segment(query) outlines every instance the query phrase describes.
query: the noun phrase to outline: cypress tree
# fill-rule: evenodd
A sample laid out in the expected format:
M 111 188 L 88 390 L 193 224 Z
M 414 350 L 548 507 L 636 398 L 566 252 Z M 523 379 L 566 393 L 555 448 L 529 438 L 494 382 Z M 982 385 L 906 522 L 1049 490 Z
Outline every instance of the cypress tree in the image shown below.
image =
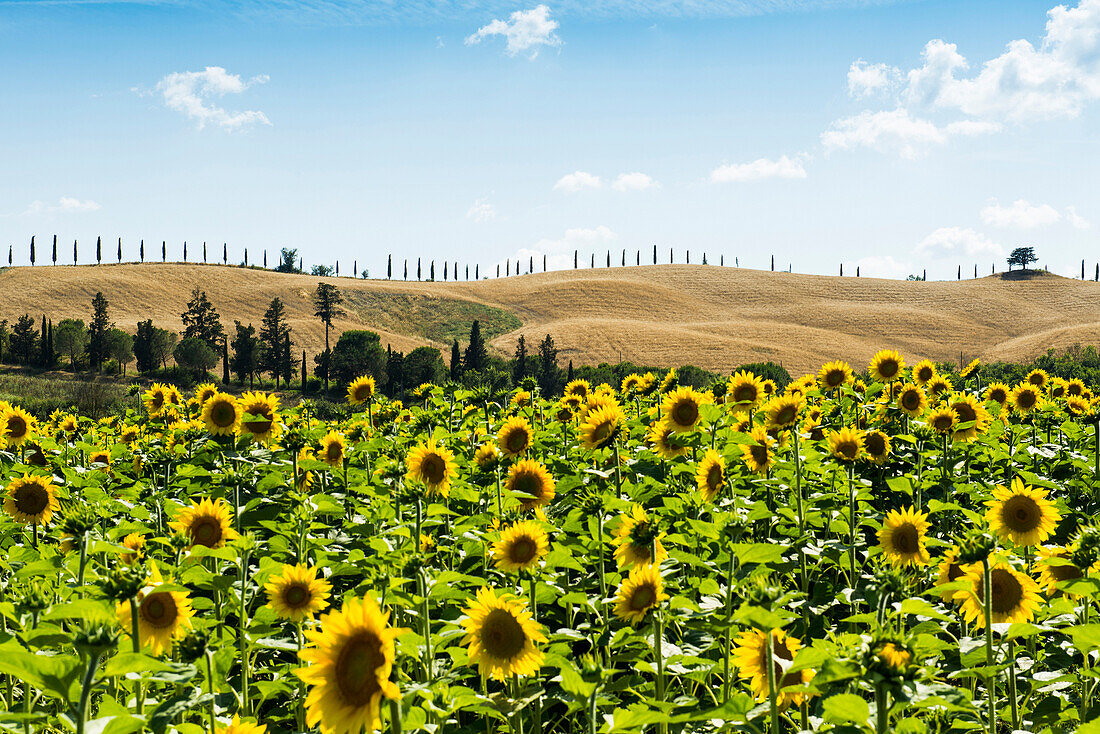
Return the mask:
M 122 255 L 121 238 L 118 238 L 117 253 L 117 260 L 120 265 L 122 259 Z
M 266 248 L 263 252 L 263 260 L 262 258 L 263 268 L 266 269 L 267 267 L 267 261 Z
M 543 272 L 547 272 L 547 257 L 545 253 L 543 256 Z
M 227 243 L 223 241 L 223 264 L 227 264 Z
M 462 358 L 459 343 L 456 338 L 452 344 L 449 370 L 451 379 L 456 382 L 461 378 L 462 370 Z
M 207 262 L 207 244 L 205 240 L 203 243 L 203 263 L 206 264 Z
M 625 268 L 626 258 L 626 252 L 625 247 L 622 251 L 622 255 L 621 266 Z
M 775 270 L 775 260 L 774 255 L 775 254 L 771 255 L 771 271 L 774 272 Z
M 52 263 L 56 266 L 57 260 L 57 235 L 53 235 L 52 254 Z
M 590 265 L 590 269 L 594 268 L 594 252 L 591 256 Z
M 469 272 L 468 263 L 465 267 L 465 280 L 468 281 L 469 279 Z
M 187 247 L 187 243 L 185 240 L 183 243 L 183 261 L 187 263 L 188 256 Z
M 843 277 L 843 263 L 841 263 L 840 266 L 840 276 Z
M 304 395 L 306 391 L 307 379 L 308 376 L 307 369 L 306 352 L 303 348 L 302 357 L 301 382 L 301 391 Z
M 300 274 L 303 270 L 303 259 L 301 256 L 299 259 L 298 270 Z
M 479 273 L 479 264 L 475 264 L 475 280 L 480 280 Z
M 860 277 L 860 266 L 857 265 L 857 272 L 856 274 L 857 278 Z
M 445 260 L 444 265 L 443 280 L 446 281 L 448 280 L 448 262 L 446 261 Z
M 578 252 L 576 249 L 574 252 L 574 269 L 578 269 Z
M 387 260 L 387 280 L 390 280 L 392 277 L 392 254 L 389 254 Z
M 35 264 L 35 238 L 33 235 L 30 244 L 30 262 L 33 267 Z
M 421 281 L 422 270 L 421 269 L 421 260 L 418 256 L 417 267 L 417 277 L 418 281 Z
M 534 272 L 533 271 L 533 256 L 530 256 L 529 261 L 529 274 Z
M 961 280 L 961 265 L 958 266 L 957 280 Z
M 358 270 L 357 264 L 357 260 L 353 260 L 353 272 L 352 277 L 354 278 L 358 278 L 360 274 Z
M 339 278 L 339 262 L 338 259 L 335 263 L 335 276 Z
M 476 319 L 471 326 L 469 343 L 466 349 L 463 361 L 463 371 L 478 371 L 482 370 L 487 366 L 488 354 L 484 341 L 481 335 L 480 324 Z
M 674 255 L 673 248 L 670 248 L 670 263 L 671 265 L 674 261 Z
M 690 250 L 687 250 L 686 253 L 686 263 L 689 264 L 690 264 Z
M 510 268 L 510 258 L 506 260 L 506 277 L 507 277 L 511 275 Z
M 248 252 L 247 248 L 244 248 L 244 264 L 247 268 L 248 264 Z
M 606 267 L 610 268 L 611 266 L 610 254 L 610 250 L 607 251 L 606 262 Z
M 658 256 L 657 251 L 657 246 L 653 244 L 653 264 L 656 265 Z
M 430 277 L 429 279 L 434 282 L 435 280 L 435 271 L 434 260 L 432 260 L 430 264 Z
M 573 381 L 574 377 L 574 372 L 573 363 L 571 359 L 568 364 L 567 375 L 566 380 L 567 384 Z
M 291 355 L 291 351 L 292 342 L 288 331 L 285 338 L 284 349 L 283 347 L 285 372 L 284 381 L 288 389 L 289 389 L 294 368 L 293 360 Z
M 101 237 L 97 236 L 96 253 L 97 265 L 101 263 L 102 252 L 101 251 Z
M 406 258 L 404 261 L 404 265 L 403 280 L 406 281 L 408 280 L 408 261 Z
M 166 262 L 166 242 L 162 240 L 162 262 Z
M 13 246 L 9 244 L 9 255 L 8 260 L 9 266 L 11 266 L 13 261 Z M 75 261 L 75 255 L 74 257 L 74 263 Z
M 40 366 L 47 369 L 50 365 L 49 334 L 47 320 L 44 314 L 41 319 L 40 338 Z
M 640 266 L 640 250 L 636 250 L 636 266 Z
M 48 323 L 48 339 L 47 344 L 49 352 L 49 367 L 54 367 L 57 362 L 57 354 L 54 345 L 55 345 L 52 327 L 52 319 L 50 319 Z
M 73 252 L 73 258 L 74 266 L 77 262 L 78 256 L 78 250 L 77 241 L 78 240 L 74 239 Z M 10 255 L 9 257 L 9 265 L 10 263 Z
M 499 272 L 499 262 L 496 266 L 496 277 L 498 278 L 500 277 Z
M 228 342 L 228 338 L 226 335 L 222 341 L 223 351 L 222 349 L 223 376 L 222 378 L 223 384 L 227 385 L 231 382 Z
M 142 238 L 139 247 L 139 256 L 142 263 L 144 262 L 144 242 Z

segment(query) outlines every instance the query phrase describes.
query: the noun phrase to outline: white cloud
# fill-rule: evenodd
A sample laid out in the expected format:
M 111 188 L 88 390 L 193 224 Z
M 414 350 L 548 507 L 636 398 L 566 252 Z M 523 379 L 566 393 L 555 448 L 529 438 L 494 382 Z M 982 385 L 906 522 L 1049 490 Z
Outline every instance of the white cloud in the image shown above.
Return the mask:
M 496 218 L 496 212 L 492 205 L 486 199 L 477 199 L 467 212 L 466 217 L 476 222 L 484 222 L 492 220 Z
M 953 137 L 965 137 L 994 132 L 1000 128 L 996 123 L 966 120 L 954 122 L 941 127 L 926 119 L 913 117 L 905 107 L 899 107 L 893 110 L 873 112 L 865 111 L 857 115 L 835 121 L 829 129 L 821 134 L 821 143 L 829 150 L 849 150 L 861 147 L 866 147 L 885 152 L 896 152 L 905 158 L 915 159 L 930 147 L 943 144 Z
M 1067 206 L 1065 209 L 1065 219 L 1074 227 L 1078 229 L 1087 229 L 1092 225 L 1089 221 L 1078 214 L 1074 206 Z
M 61 197 L 56 205 L 51 205 L 38 200 L 32 202 L 22 214 L 27 215 L 34 215 L 46 213 L 85 213 L 97 211 L 101 208 L 100 204 L 92 200 L 81 200 L 71 197 Z
M 200 130 L 210 123 L 231 131 L 253 124 L 271 125 L 270 121 L 263 112 L 254 110 L 231 112 L 212 103 L 212 99 L 223 97 L 227 94 L 240 94 L 253 85 L 265 83 L 269 78 L 265 75 L 257 76 L 245 81 L 239 75 L 227 73 L 223 67 L 207 67 L 202 72 L 176 72 L 167 75 L 158 82 L 156 89 L 162 96 L 164 103 L 168 108 L 179 112 L 196 121 Z
M 578 170 L 559 179 L 553 187 L 554 190 L 562 190 L 568 192 L 576 192 L 586 188 L 600 188 L 603 182 L 600 177 L 583 171 Z
M 858 272 L 861 277 L 905 279 L 911 274 L 916 274 L 917 271 L 910 261 L 900 261 L 889 255 L 883 256 L 868 256 L 855 261 L 846 267 L 846 275 L 854 275 Z
M 976 256 L 980 255 L 999 256 L 1003 254 L 1003 248 L 983 234 L 977 232 L 970 228 L 952 227 L 942 227 L 934 231 L 922 240 L 913 250 L 913 254 L 935 258 L 940 258 L 956 255 Z
M 980 216 L 983 223 L 1001 228 L 1010 227 L 1021 229 L 1030 229 L 1057 223 L 1061 218 L 1061 214 L 1053 207 L 1048 204 L 1034 205 L 1023 199 L 1019 199 L 1008 206 L 1003 206 L 995 201 L 983 208 L 980 212 Z
M 556 239 L 542 238 L 532 245 L 518 250 L 511 260 L 520 262 L 525 269 L 533 256 L 536 270 L 541 271 L 542 257 L 546 257 L 548 270 L 568 269 L 573 267 L 574 250 L 579 251 L 578 262 L 581 267 L 588 267 L 591 261 L 591 255 L 595 249 L 597 264 L 606 263 L 606 250 L 619 239 L 619 235 L 604 224 L 591 228 L 568 228 L 562 237 Z M 502 271 L 505 262 L 501 261 Z
M 554 32 L 559 27 L 558 23 L 550 18 L 550 8 L 541 4 L 532 9 L 524 11 L 516 11 L 511 14 L 508 21 L 497 19 L 482 27 L 465 39 L 466 45 L 478 44 L 483 39 L 490 36 L 501 35 L 507 39 L 507 52 L 511 57 L 523 52 L 529 52 L 529 58 L 533 59 L 537 56 L 540 46 L 560 47 L 562 42 Z
M 620 173 L 612 184 L 612 188 L 619 191 L 633 191 L 642 190 L 659 187 L 659 184 L 648 175 L 640 172 Z
M 805 179 L 807 174 L 800 157 L 791 157 L 783 155 L 777 160 L 761 158 L 751 162 L 735 164 L 727 164 L 714 169 L 710 175 L 711 182 L 719 183 L 732 182 L 745 182 L 771 178 L 800 179 Z
M 860 59 L 851 64 L 847 75 L 849 94 L 856 99 L 892 89 L 899 83 L 901 76 L 900 70 L 884 63 L 870 64 Z

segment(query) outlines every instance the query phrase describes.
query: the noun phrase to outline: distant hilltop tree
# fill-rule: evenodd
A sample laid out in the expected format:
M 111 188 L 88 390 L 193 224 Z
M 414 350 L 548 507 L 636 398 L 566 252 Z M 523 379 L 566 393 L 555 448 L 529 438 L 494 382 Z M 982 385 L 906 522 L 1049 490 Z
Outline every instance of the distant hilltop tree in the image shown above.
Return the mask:
M 1038 262 L 1038 258 L 1034 251 L 1034 247 L 1018 247 L 1013 250 L 1007 260 L 1010 271 L 1013 265 L 1020 265 L 1023 270 L 1027 270 L 1030 263 Z

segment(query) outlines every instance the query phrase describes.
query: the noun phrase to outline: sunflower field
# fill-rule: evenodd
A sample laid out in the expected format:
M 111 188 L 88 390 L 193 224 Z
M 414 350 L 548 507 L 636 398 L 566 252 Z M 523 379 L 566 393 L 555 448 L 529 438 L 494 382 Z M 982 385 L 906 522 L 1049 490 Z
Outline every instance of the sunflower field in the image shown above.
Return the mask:
M 1100 732 L 1100 528 L 1094 520 L 1100 492 L 1100 402 L 1086 385 L 1034 371 L 1019 385 L 984 384 L 977 360 L 955 377 L 887 349 L 859 373 L 838 360 L 784 388 L 742 371 L 702 391 L 650 374 L 629 375 L 619 386 L 570 382 L 561 398 L 542 397 L 531 380 L 509 392 L 423 384 L 407 406 L 381 396 L 368 376 L 352 382 L 339 419 L 321 420 L 308 402 L 284 409 L 275 395 L 252 391 L 236 398 L 206 384 L 190 395 L 156 384 L 125 415 L 97 421 L 68 413 L 37 420 L 16 405 L 0 404 L 0 487 L 0 728 L 8 732 L 275 734 L 279 732 L 656 732 Z

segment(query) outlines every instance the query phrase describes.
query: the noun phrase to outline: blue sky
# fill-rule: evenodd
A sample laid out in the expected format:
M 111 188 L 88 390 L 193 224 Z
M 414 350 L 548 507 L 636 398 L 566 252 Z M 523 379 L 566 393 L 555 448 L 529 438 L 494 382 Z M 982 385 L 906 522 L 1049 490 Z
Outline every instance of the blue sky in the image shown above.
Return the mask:
M 1100 143 L 1100 0 L 1057 7 L 1051 2 L 843 2 L 660 0 L 656 2 L 355 1 L 0 2 L 0 158 L 0 244 L 15 243 L 17 264 L 32 234 L 47 243 L 57 233 L 66 260 L 76 238 L 87 261 L 99 234 L 134 257 L 140 238 L 178 258 L 182 244 L 228 243 L 232 261 L 296 246 L 308 262 L 353 264 L 384 276 L 386 255 L 481 264 L 483 273 L 508 258 L 548 255 L 551 267 L 571 267 L 574 248 L 586 255 L 670 249 L 755 268 L 779 267 L 814 273 L 854 272 L 897 278 L 927 268 L 930 278 L 955 278 L 956 268 L 986 272 L 1015 246 L 1032 243 L 1051 270 L 1071 275 L 1099 260 L 1100 196 L 1094 183 Z

